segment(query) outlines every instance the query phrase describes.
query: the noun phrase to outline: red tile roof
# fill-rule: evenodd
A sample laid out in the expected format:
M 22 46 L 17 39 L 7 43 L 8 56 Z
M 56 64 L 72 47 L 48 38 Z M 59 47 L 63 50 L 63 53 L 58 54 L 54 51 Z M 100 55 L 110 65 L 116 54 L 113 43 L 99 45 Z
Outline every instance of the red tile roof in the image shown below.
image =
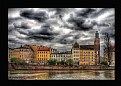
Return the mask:
M 45 46 L 38 46 L 37 49 L 39 51 L 50 51 L 50 48 L 49 48 Z

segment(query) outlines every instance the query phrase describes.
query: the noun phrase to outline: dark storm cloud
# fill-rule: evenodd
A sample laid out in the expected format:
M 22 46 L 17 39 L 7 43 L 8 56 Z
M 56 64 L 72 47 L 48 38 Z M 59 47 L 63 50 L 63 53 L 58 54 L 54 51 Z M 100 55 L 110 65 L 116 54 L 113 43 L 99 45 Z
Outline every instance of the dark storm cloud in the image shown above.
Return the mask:
M 51 11 L 55 11 L 55 15 L 62 15 L 69 11 L 69 8 L 50 8 L 47 10 Z
M 34 35 L 26 38 L 29 39 L 33 39 L 37 41 L 43 41 L 41 40 L 49 41 L 55 38 L 51 36 L 46 36 L 38 35 L 40 36 Z
M 105 13 L 106 12 L 111 11 L 109 10 L 114 10 L 114 8 L 103 8 L 98 11 L 93 13 L 92 17 L 97 17 Z
M 50 40 L 51 40 L 51 35 L 52 36 L 59 35 L 59 33 L 54 32 L 52 27 L 50 25 L 46 24 L 42 26 L 41 26 L 39 31 L 35 32 L 31 32 L 33 31 L 29 32 L 29 35 L 35 35 L 36 38 L 36 35 L 41 35 L 48 36 Z M 45 39 L 47 39 L 46 36 Z M 50 36 L 50 37 L 49 37 L 49 36 Z
M 17 8 L 13 9 L 8 9 L 8 43 L 9 47 L 15 47 L 20 46 L 21 42 L 23 44 L 32 44 L 39 45 L 50 46 L 54 48 L 61 49 L 70 49 L 72 46 L 72 42 L 73 44 L 76 40 L 80 45 L 83 44 L 89 44 L 93 45 L 94 43 L 95 32 L 98 31 L 99 31 L 100 34 L 101 44 L 103 44 L 104 35 L 103 33 L 107 32 L 111 38 L 111 41 L 115 41 L 115 15 L 114 11 L 116 11 L 112 8 L 30 8 Z
M 74 41 L 74 39 L 71 40 L 66 38 L 66 35 L 65 37 L 64 35 L 65 38 L 61 37 L 57 42 L 61 44 L 72 44 Z M 69 35 L 68 36 L 69 38 Z
M 11 43 L 16 44 L 20 44 L 22 43 L 14 39 L 10 38 L 7 40 Z
M 18 20 L 22 20 L 22 18 L 18 17 L 14 18 L 8 18 L 8 24 L 14 23 L 13 22 Z
M 73 24 L 73 28 L 69 28 L 72 29 L 85 31 L 89 31 L 88 30 L 92 29 L 93 26 L 91 24 L 90 26 L 84 25 L 85 21 L 85 20 L 81 18 L 76 19 L 78 18 L 74 18 L 72 17 L 67 21 L 72 24 Z
M 99 23 L 95 21 L 93 21 L 92 24 L 94 27 L 96 25 L 100 27 L 109 27 L 110 25 L 110 23 L 106 23 L 102 22 L 104 23 Z
M 48 17 L 48 16 L 45 11 L 34 12 L 33 10 L 23 10 L 22 12 L 21 10 L 20 16 L 30 19 L 36 20 L 40 22 L 45 22 L 46 19 L 47 21 Z
M 28 24 L 23 22 L 20 24 L 13 23 L 15 24 L 13 24 L 15 28 L 28 29 L 30 29 L 30 26 L 26 25 Z
M 91 14 L 96 11 L 96 9 L 86 8 L 88 9 L 83 9 L 80 13 L 80 11 L 76 13 L 77 16 L 86 17 L 87 17 Z

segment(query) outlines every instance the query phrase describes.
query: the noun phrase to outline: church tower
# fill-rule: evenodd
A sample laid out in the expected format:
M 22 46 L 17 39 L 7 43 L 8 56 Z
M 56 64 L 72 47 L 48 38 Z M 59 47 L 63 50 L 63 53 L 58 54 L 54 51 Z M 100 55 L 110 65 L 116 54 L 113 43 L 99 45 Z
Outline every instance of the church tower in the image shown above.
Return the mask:
M 96 31 L 95 35 L 95 39 L 94 43 L 95 49 L 96 53 L 95 51 L 96 55 L 96 64 L 100 64 L 100 40 L 98 31 Z

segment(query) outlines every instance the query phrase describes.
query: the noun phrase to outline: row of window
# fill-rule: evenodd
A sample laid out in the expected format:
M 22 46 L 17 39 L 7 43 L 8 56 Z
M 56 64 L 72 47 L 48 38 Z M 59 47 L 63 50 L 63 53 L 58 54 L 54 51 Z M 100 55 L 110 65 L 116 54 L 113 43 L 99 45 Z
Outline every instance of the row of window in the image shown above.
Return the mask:
M 74 53 L 80 53 L 78 51 L 74 51 Z
M 86 55 L 81 54 L 80 56 L 96 56 L 94 54 L 90 55 L 84 54 Z
M 79 55 L 74 55 L 74 57 L 79 57 Z
M 49 53 L 47 51 L 43 51 L 41 52 L 37 52 L 40 53 Z
M 81 50 L 76 48 L 75 48 L 74 50 Z
M 87 59 L 85 60 L 86 59 L 80 61 L 84 62 L 87 61 L 87 62 L 90 61 L 96 61 L 92 59 L 93 60 L 89 60 Z
M 47 55 L 38 55 L 38 57 L 47 57 Z
M 70 56 L 64 55 L 51 55 L 51 57 L 71 57 L 71 54 Z
M 93 64 L 85 63 L 81 63 L 81 65 L 93 65 L 94 63 Z
M 47 60 L 47 58 L 38 58 L 38 60 Z
M 91 54 L 91 52 L 79 52 L 82 53 L 87 54 Z M 92 54 L 94 53 L 96 52 L 92 52 Z
M 74 60 L 79 60 L 79 58 L 74 58 Z

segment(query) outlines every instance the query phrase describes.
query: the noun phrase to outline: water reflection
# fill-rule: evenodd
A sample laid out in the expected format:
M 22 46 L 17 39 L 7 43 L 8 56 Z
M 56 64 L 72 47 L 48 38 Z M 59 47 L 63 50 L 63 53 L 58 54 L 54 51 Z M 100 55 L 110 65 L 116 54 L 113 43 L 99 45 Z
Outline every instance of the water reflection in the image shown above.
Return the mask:
M 33 71 L 17 70 L 15 71 L 9 71 L 8 74 L 8 78 L 11 80 L 115 80 L 115 71 L 113 70 L 45 70 Z

